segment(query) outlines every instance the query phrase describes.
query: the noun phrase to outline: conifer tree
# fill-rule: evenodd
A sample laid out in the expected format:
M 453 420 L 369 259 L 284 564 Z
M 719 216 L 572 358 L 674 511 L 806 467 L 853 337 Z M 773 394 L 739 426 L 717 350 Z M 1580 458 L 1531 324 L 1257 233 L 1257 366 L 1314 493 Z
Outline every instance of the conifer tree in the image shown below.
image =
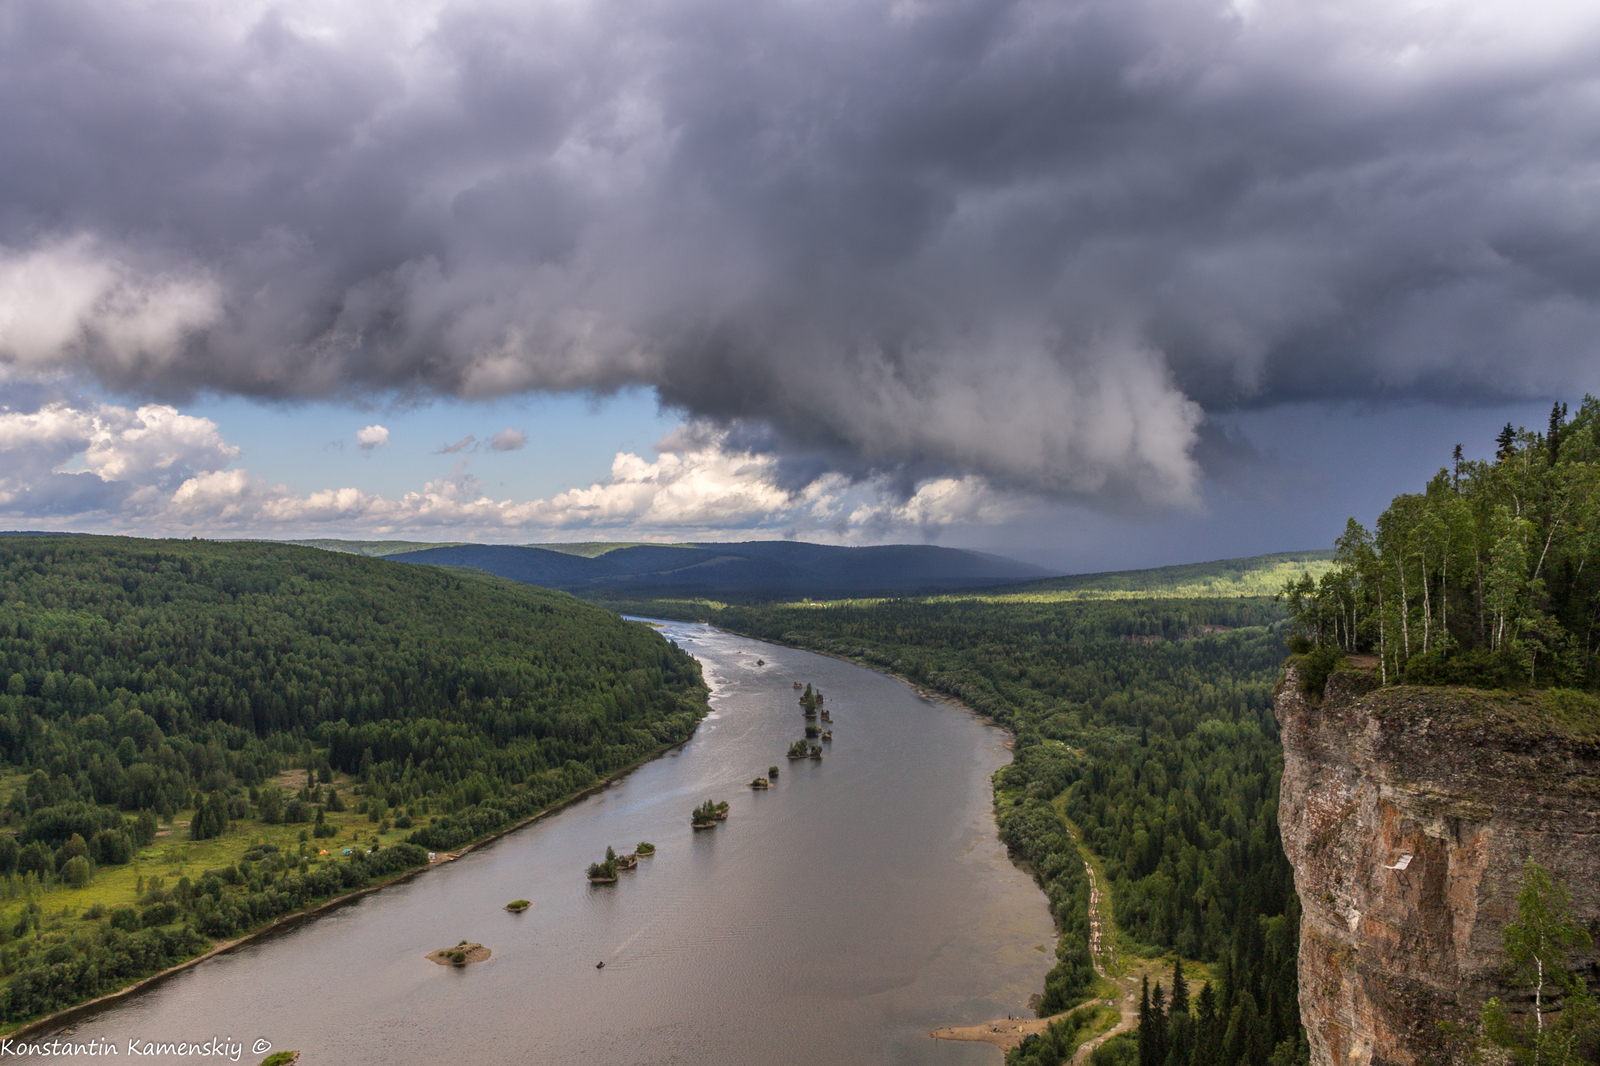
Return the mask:
M 1495 438 L 1497 446 L 1496 457 L 1496 462 L 1503 462 L 1512 455 L 1515 449 L 1516 431 L 1509 421 Z
M 1196 1038 L 1195 1047 L 1190 1059 L 1190 1066 L 1221 1066 L 1221 1043 L 1223 1035 L 1218 1016 L 1216 998 L 1209 983 L 1205 983 L 1196 998 Z
M 1165 994 L 1158 979 L 1151 993 L 1150 1001 L 1151 1045 L 1151 1061 L 1159 1066 L 1164 1066 L 1167 1060 L 1168 1044 L 1168 1024 Z
M 1223 1062 L 1229 1066 L 1266 1066 L 1267 1056 L 1266 1034 L 1254 996 L 1247 990 L 1242 990 L 1230 1017 L 1223 1043 Z
M 1136 1035 L 1138 1046 L 1138 1056 L 1139 1066 L 1162 1066 L 1154 1056 L 1155 1044 L 1150 992 L 1148 975 L 1142 981 L 1139 1011 L 1139 1023 Z
M 1560 428 L 1567 412 L 1566 404 L 1556 402 L 1552 407 L 1546 440 L 1548 452 L 1549 463 L 1553 468 L 1558 461 L 1560 445 Z
M 1187 983 L 1183 975 L 1182 962 L 1180 958 L 1175 961 L 1171 997 L 1168 1009 L 1166 1066 L 1188 1066 L 1193 1057 L 1196 1039 L 1195 1024 L 1190 1009 Z
M 1180 1013 L 1187 1014 L 1190 1010 L 1187 983 L 1183 974 L 1182 961 L 1179 957 L 1174 964 L 1169 1012 L 1173 1016 Z

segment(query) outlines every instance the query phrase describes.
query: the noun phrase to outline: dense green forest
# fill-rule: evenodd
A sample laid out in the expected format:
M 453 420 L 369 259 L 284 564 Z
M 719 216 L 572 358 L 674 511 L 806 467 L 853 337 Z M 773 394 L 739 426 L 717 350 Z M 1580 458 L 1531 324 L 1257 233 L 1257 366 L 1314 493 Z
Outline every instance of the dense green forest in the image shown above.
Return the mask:
M 511 824 L 692 733 L 704 710 L 705 691 L 696 662 L 650 630 L 568 596 L 485 577 L 283 545 L 81 537 L 0 537 L 0 758 L 15 786 L 0 813 L 0 892 L 28 901 L 15 925 L 0 922 L 0 1023 L 9 1023 L 81 1000 L 199 951 L 208 937 L 229 937 L 314 901 L 426 861 L 427 850 L 454 847 Z M 181 837 L 201 842 L 240 822 L 305 824 L 297 853 L 264 844 L 228 866 L 170 885 L 140 881 L 138 903 L 65 926 L 43 906 L 41 892 L 129 862 L 181 813 Z M 333 779 L 351 779 L 374 829 L 405 831 L 404 842 L 325 862 L 305 842 L 321 837 L 326 813 L 344 809 Z M 293 766 L 305 787 L 286 795 L 271 781 Z
M 1077 838 L 1104 864 L 1117 923 L 1133 950 L 1170 951 L 1211 963 L 1218 987 L 1210 990 L 1224 1027 L 1257 1018 L 1250 1054 L 1227 1065 L 1265 1066 L 1274 1051 L 1283 1065 L 1306 1055 L 1299 1018 L 1295 971 L 1299 912 L 1275 819 L 1282 755 L 1270 698 L 1284 655 L 1284 611 L 1269 598 L 1032 601 L 940 597 L 819 604 L 720 605 L 680 600 L 628 604 L 629 611 L 711 622 L 737 632 L 836 654 L 886 669 L 958 698 L 1015 732 L 1015 759 L 995 780 L 1001 839 L 1037 872 L 1062 933 L 1039 1011 L 1052 1014 L 1081 1001 L 1096 980 L 1089 949 L 1088 882 Z M 1029 1061 L 1047 1061 L 1049 1040 L 1029 1044 Z
M 1440 470 L 1421 493 L 1397 495 L 1371 532 L 1352 519 L 1336 544 L 1335 567 L 1317 579 L 1308 573 L 1284 588 L 1299 642 L 1345 653 L 1373 652 L 1381 682 L 1451 683 L 1498 687 L 1600 687 L 1600 564 L 1600 521 L 1600 400 L 1587 396 L 1570 422 L 1565 404 L 1554 407 L 1545 434 L 1504 427 L 1493 461 L 1466 461 L 1458 445 L 1451 465 Z

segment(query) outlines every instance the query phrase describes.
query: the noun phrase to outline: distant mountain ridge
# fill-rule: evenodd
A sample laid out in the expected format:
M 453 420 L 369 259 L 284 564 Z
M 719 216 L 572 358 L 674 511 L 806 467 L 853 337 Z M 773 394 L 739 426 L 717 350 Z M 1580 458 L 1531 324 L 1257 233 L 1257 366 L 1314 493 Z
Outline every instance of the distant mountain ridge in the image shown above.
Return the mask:
M 371 557 L 383 557 L 441 547 L 474 546 L 473 542 L 456 540 L 437 542 L 427 542 L 396 540 L 354 540 L 331 538 L 292 539 L 285 543 Z M 635 546 L 641 542 L 598 542 L 543 543 L 516 545 L 520 547 L 532 547 L 567 554 L 591 557 L 622 548 Z
M 384 555 L 392 561 L 474 568 L 528 584 L 573 591 L 609 589 L 629 593 L 764 593 L 830 595 L 985 587 L 1034 580 L 1052 573 L 1046 569 L 988 553 L 924 545 L 841 547 L 790 541 L 754 541 L 731 543 L 696 543 L 676 545 L 635 544 L 590 555 L 598 545 L 561 545 L 562 550 L 549 547 L 498 545 L 450 545 Z

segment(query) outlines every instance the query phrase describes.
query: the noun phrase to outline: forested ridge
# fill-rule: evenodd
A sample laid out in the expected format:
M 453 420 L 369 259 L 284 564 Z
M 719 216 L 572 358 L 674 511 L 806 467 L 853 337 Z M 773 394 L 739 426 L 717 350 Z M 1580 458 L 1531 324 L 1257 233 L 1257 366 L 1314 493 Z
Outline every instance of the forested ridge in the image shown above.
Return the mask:
M 1517 687 L 1600 688 L 1600 400 L 1587 396 L 1569 422 L 1565 404 L 1555 405 L 1544 434 L 1505 426 L 1497 438 L 1493 460 L 1466 461 L 1458 444 L 1449 467 L 1442 467 L 1421 492 L 1397 495 L 1370 531 L 1352 518 L 1336 544 L 1335 567 L 1317 579 L 1308 573 L 1283 588 L 1300 651 L 1320 645 L 1322 673 L 1331 653 L 1372 653 L 1379 682 Z
M 729 630 L 836 654 L 886 669 L 958 698 L 1015 732 L 1015 761 L 996 776 L 997 817 L 1004 843 L 1036 870 L 1061 930 L 1057 964 L 1048 977 L 1039 1012 L 1051 1014 L 1080 1001 L 1095 985 L 1089 946 L 1088 881 L 1069 818 L 1109 878 L 1115 917 L 1132 950 L 1169 951 L 1213 964 L 1206 1039 L 1182 1044 L 1158 1066 L 1266 1066 L 1270 1056 L 1282 1066 L 1305 1059 L 1295 975 L 1299 912 L 1277 828 L 1277 798 L 1282 756 L 1270 700 L 1284 655 L 1284 610 L 1267 597 L 1029 602 L 944 597 L 817 604 L 728 605 L 680 600 L 629 603 L 632 612 L 712 622 Z M 1054 1062 L 1050 1041 L 1035 1041 L 1013 1056 L 1024 1062 Z M 1251 1039 L 1228 1041 L 1229 1028 L 1251 1030 Z
M 570 597 L 492 578 L 283 545 L 84 537 L 0 537 L 0 758 L 17 784 L 0 813 L 0 884 L 6 900 L 22 900 L 20 920 L 0 922 L 0 1022 L 12 1022 L 75 1002 L 201 950 L 206 938 L 234 935 L 306 904 L 426 861 L 426 849 L 454 847 L 506 826 L 669 744 L 688 739 L 705 708 L 698 663 L 648 629 Z M 203 877 L 141 885 L 138 903 L 68 925 L 50 915 L 61 885 L 86 883 L 155 846 L 159 824 L 177 822 L 165 844 L 216 837 L 233 827 L 301 824 L 298 849 L 263 845 Z M 385 845 L 355 847 L 349 860 L 319 860 L 315 841 L 345 822 L 344 785 Z M 274 780 L 293 767 L 305 786 L 285 791 Z

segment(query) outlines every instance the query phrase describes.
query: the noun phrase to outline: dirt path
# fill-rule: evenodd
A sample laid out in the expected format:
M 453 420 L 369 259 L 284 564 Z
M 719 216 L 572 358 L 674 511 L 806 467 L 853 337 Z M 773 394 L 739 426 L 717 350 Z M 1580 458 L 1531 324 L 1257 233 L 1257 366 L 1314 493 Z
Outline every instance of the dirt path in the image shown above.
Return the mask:
M 1093 966 L 1102 978 L 1112 979 L 1107 971 L 1116 966 L 1115 939 L 1106 932 L 1113 922 L 1104 911 L 1104 898 L 1095 869 L 1085 856 L 1084 865 L 1090 884 L 1089 916 L 1090 924 L 1090 947 Z M 1074 827 L 1071 834 L 1082 852 L 1082 847 Z
M 1134 1028 L 1138 1025 L 1138 1011 L 1136 994 L 1129 988 L 1123 990 L 1120 1007 L 1121 1016 L 1117 1026 L 1083 1043 L 1075 1054 L 1072 1060 L 1073 1066 L 1082 1066 L 1094 1050 L 1111 1037 Z M 1100 1001 L 1110 1005 L 1116 1005 L 1110 1000 Z
M 1104 909 L 1106 903 L 1096 871 L 1085 856 L 1084 865 L 1090 884 L 1089 916 L 1091 957 L 1096 972 L 1103 978 L 1116 982 L 1109 972 L 1116 966 L 1115 937 L 1107 934 L 1113 922 Z M 1130 980 L 1119 984 L 1120 1005 L 1116 999 L 1099 1001 L 1108 1006 L 1120 1006 L 1120 1019 L 1115 1027 L 1083 1043 L 1073 1057 L 1073 1066 L 1084 1066 L 1094 1049 L 1112 1037 L 1138 1026 L 1138 1013 L 1136 995 Z M 1075 826 L 1071 832 L 1082 850 Z

